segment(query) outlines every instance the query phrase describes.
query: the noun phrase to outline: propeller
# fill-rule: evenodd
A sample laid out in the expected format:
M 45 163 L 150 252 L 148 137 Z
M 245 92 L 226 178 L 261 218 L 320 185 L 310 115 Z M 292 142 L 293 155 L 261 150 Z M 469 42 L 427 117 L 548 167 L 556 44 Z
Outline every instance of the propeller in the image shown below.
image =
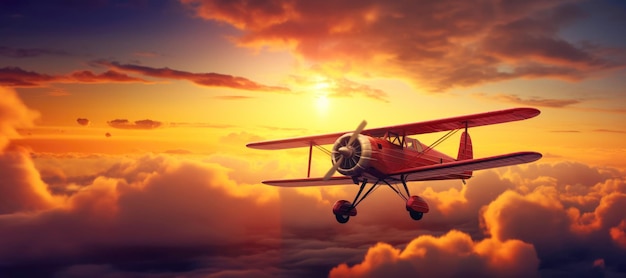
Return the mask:
M 336 162 L 329 170 L 324 177 L 323 180 L 329 180 L 332 176 L 337 170 L 344 160 L 344 159 L 348 159 L 352 156 L 354 152 L 351 146 L 354 141 L 358 138 L 358 136 L 366 126 L 367 122 L 363 120 L 352 134 L 346 146 L 342 146 L 336 151 L 342 155 Z

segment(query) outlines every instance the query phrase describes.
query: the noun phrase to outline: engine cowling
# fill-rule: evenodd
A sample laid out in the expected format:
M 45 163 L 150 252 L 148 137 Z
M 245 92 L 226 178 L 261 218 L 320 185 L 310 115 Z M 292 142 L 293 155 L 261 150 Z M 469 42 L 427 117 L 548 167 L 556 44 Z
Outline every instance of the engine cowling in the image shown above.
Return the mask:
M 359 176 L 366 170 L 372 157 L 372 149 L 369 137 L 362 135 L 358 135 L 357 139 L 352 142 L 352 144 L 348 145 L 352 133 L 347 133 L 337 139 L 333 146 L 331 157 L 334 166 L 340 159 L 343 156 L 341 163 L 337 169 L 337 171 L 346 176 Z

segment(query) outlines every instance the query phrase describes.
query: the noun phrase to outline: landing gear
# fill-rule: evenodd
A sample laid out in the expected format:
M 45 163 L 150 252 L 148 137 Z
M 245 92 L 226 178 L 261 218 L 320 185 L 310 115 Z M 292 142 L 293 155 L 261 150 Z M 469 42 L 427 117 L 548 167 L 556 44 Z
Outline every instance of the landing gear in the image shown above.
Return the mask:
M 352 216 L 356 216 L 357 212 L 355 207 L 349 201 L 345 200 L 339 200 L 334 204 L 333 209 L 333 213 L 335 216 L 337 221 L 342 224 L 347 223 L 351 215 Z
M 345 215 L 335 214 L 336 219 L 338 223 L 344 224 L 347 223 L 350 217 L 349 215 Z
M 422 220 L 423 214 L 429 211 L 428 205 L 424 199 L 418 196 L 411 196 L 409 192 L 408 187 L 406 184 L 406 176 L 402 175 L 400 181 L 402 182 L 406 196 L 400 190 L 397 185 L 393 186 L 384 179 L 380 179 L 371 185 L 371 186 L 361 198 L 361 195 L 365 188 L 368 180 L 363 180 L 360 186 L 359 190 L 352 203 L 346 200 L 340 200 L 335 203 L 333 207 L 333 214 L 335 215 L 337 222 L 344 224 L 348 222 L 350 216 L 357 216 L 356 206 L 364 199 L 382 182 L 389 186 L 399 196 L 406 201 L 406 209 L 413 220 Z
M 374 183 L 366 192 L 361 198 L 361 194 L 365 188 L 368 180 L 364 180 L 360 186 L 360 188 L 352 203 L 346 200 L 340 200 L 335 203 L 333 207 L 333 214 L 335 215 L 336 219 L 339 223 L 343 224 L 348 222 L 350 216 L 356 216 L 357 213 L 356 206 L 372 192 L 378 184 L 378 182 Z
M 421 220 L 423 216 L 423 213 L 422 212 L 418 212 L 411 210 L 409 210 L 409 214 L 412 219 L 418 221 L 416 220 Z

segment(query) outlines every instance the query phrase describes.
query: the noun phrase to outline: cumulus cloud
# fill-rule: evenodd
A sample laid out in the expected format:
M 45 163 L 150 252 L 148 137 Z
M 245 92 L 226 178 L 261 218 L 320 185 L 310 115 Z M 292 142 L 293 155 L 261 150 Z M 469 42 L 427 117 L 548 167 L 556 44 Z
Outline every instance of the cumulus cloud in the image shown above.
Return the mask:
M 0 87 L 0 177 L 0 215 L 18 212 L 27 212 L 41 210 L 52 207 L 58 201 L 50 193 L 46 185 L 40 180 L 38 172 L 28 154 L 25 150 L 19 148 L 10 150 L 6 148 L 9 140 L 17 135 L 16 128 L 31 126 L 37 114 L 25 106 L 13 91 Z
M 453 230 L 440 237 L 426 236 L 420 236 L 409 243 L 404 250 L 399 250 L 388 244 L 379 243 L 368 250 L 363 261 L 351 267 L 342 264 L 331 270 L 329 277 L 402 277 L 406 276 L 419 277 L 458 277 L 462 276 L 477 277 L 536 277 L 539 263 L 532 245 L 516 240 L 501 242 L 491 239 L 486 239 L 475 243 L 468 234 Z
M 335 200 L 352 198 L 358 189 L 350 186 L 296 189 L 281 189 L 258 184 L 262 176 L 301 176 L 304 170 L 290 160 L 223 153 L 200 157 L 159 155 L 78 157 L 68 153 L 52 158 L 13 148 L 0 155 L 0 272 L 25 276 L 78 275 L 135 275 L 146 272 L 168 275 L 253 275 L 315 277 L 330 275 L 372 276 L 395 274 L 435 276 L 474 275 L 489 277 L 531 276 L 572 271 L 572 266 L 580 275 L 623 274 L 622 260 L 626 256 L 625 237 L 626 183 L 622 169 L 592 166 L 576 162 L 540 163 L 479 172 L 463 186 L 459 181 L 410 184 L 412 193 L 426 198 L 432 210 L 419 222 L 411 220 L 404 209 L 404 203 L 390 190 L 379 190 L 359 206 L 359 214 L 346 225 L 337 225 L 329 209 Z M 0 100 L 0 138 L 7 141 L 17 127 L 31 123 L 34 117 L 13 92 L 7 91 Z M 256 137 L 245 132 L 229 134 L 219 140 L 224 144 L 238 139 Z M 120 124 L 138 125 L 127 120 Z
M 15 93 L 14 91 L 0 86 L 0 152 L 4 149 L 9 141 L 9 138 L 14 137 L 18 135 L 17 129 L 20 128 L 29 127 L 33 125 L 33 121 L 38 117 L 38 112 L 28 109 Z
M 525 1 L 521 4 L 504 1 L 446 1 L 428 2 L 350 1 L 314 3 L 295 1 L 242 1 L 228 2 L 209 0 L 181 0 L 187 5 L 193 8 L 199 17 L 229 24 L 241 30 L 243 34 L 236 39 L 238 44 L 250 47 L 270 46 L 287 48 L 300 57 L 314 62 L 335 73 L 348 72 L 366 75 L 407 77 L 423 88 L 433 91 L 444 91 L 454 87 L 468 86 L 517 78 L 554 78 L 570 80 L 579 80 L 602 71 L 621 68 L 625 65 L 623 48 L 619 50 L 621 59 L 603 50 L 611 46 L 597 46 L 593 48 L 566 40 L 559 31 L 585 17 L 585 12 L 572 1 Z
M 65 265 L 79 256 L 90 257 L 89 261 L 105 261 L 111 265 L 133 264 L 146 255 L 141 249 L 158 251 L 153 260 L 168 262 L 167 250 L 177 250 L 182 262 L 188 260 L 189 256 L 210 255 L 223 246 L 243 244 L 250 239 L 248 231 L 271 236 L 271 227 L 277 227 L 275 206 L 250 203 L 249 206 L 232 206 L 233 203 L 246 203 L 244 197 L 233 196 L 227 188 L 238 186 L 229 179 L 220 165 L 183 162 L 165 157 L 152 156 L 122 163 L 97 177 L 87 186 L 72 195 L 64 201 L 36 214 L 16 214 L 0 216 L 0 247 L 0 256 L 3 262 L 1 269 L 11 264 L 53 259 Z M 21 206 L 10 211 L 4 209 L 9 198 L 19 194 L 2 194 L 4 212 L 28 211 L 28 203 L 18 199 Z M 24 187 L 30 183 L 42 185 L 41 180 L 29 179 L 16 179 L 24 182 Z M 37 250 L 19 248 L 24 244 L 38 246 Z M 255 208 L 254 219 L 248 218 L 251 205 Z M 249 195 L 259 190 L 251 189 Z M 22 158 L 28 160 L 28 156 Z
M 120 129 L 139 129 L 148 130 L 158 128 L 162 126 L 164 124 L 161 122 L 148 119 L 135 121 L 133 124 L 129 120 L 125 119 L 116 119 L 114 120 L 106 122 L 109 126 Z

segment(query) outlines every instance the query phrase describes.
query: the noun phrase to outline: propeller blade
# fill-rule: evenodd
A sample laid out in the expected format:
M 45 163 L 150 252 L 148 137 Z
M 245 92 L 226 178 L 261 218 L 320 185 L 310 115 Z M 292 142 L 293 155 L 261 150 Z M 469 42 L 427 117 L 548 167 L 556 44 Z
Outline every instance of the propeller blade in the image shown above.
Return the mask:
M 359 125 L 357 128 L 352 134 L 348 142 L 348 145 L 351 145 L 353 142 L 358 136 L 360 134 L 367 124 L 367 123 L 364 119 Z
M 343 162 L 344 158 L 342 155 L 339 159 L 331 168 L 326 174 L 323 179 L 325 181 L 329 180 L 334 174 L 337 170 L 341 164 Z
M 326 174 L 323 179 L 325 181 L 329 180 L 334 174 L 340 166 L 343 161 L 344 161 L 346 154 L 343 154 L 347 152 L 341 152 L 342 156 L 337 161 L 329 170 Z M 362 131 L 365 127 L 367 123 L 364 119 L 352 134 L 348 142 L 347 146 L 350 146 L 358 137 L 358 136 Z

